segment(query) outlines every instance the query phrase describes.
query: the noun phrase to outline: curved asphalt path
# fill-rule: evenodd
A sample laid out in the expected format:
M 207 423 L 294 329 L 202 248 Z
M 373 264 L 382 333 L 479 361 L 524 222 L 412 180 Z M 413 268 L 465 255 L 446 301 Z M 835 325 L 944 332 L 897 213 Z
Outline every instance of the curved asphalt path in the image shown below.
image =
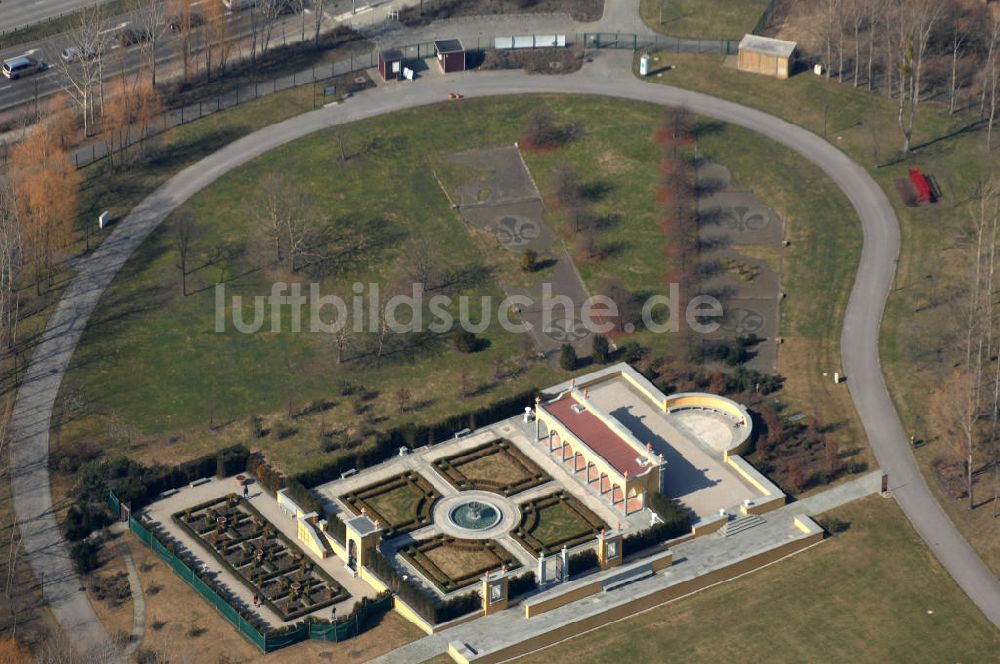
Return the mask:
M 366 91 L 343 104 L 307 113 L 258 131 L 231 144 L 180 172 L 134 208 L 96 251 L 77 265 L 78 272 L 48 323 L 19 392 L 12 419 L 11 467 L 13 496 L 28 558 L 43 587 L 46 599 L 72 641 L 85 650 L 107 644 L 107 636 L 69 564 L 66 545 L 53 518 L 47 467 L 49 425 L 58 388 L 82 333 L 101 296 L 129 256 L 172 210 L 231 170 L 283 144 L 329 126 L 441 101 L 454 89 L 469 97 L 538 93 L 564 93 L 604 95 L 668 105 L 684 105 L 696 113 L 754 130 L 788 147 L 820 167 L 849 198 L 863 224 L 864 244 L 859 269 L 845 316 L 842 343 L 843 363 L 854 402 L 881 467 L 889 474 L 895 499 L 940 561 L 991 622 L 1000 627 L 1000 585 L 967 544 L 931 496 L 912 457 L 907 440 L 884 383 L 878 360 L 878 331 L 900 244 L 898 223 L 885 194 L 863 169 L 818 136 L 768 114 L 695 92 L 641 82 L 630 74 L 631 57 L 604 53 L 582 71 L 568 76 L 531 76 L 518 72 L 497 72 L 431 77 L 417 82 Z

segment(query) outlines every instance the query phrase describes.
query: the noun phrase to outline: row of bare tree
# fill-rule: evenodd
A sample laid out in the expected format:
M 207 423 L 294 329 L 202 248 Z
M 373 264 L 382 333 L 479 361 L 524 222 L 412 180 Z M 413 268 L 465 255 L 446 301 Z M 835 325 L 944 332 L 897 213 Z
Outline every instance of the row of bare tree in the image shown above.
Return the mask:
M 993 469 L 993 503 L 1000 508 L 1000 362 L 1000 310 L 994 303 L 1000 284 L 1000 178 L 994 177 L 982 182 L 972 194 L 969 205 L 971 246 L 968 301 L 963 322 L 965 359 L 942 383 L 935 393 L 935 415 L 945 424 L 955 457 L 962 460 L 965 487 L 970 509 L 976 505 L 974 487 L 979 473 Z
M 951 113 L 959 109 L 959 96 L 964 92 L 970 100 L 977 98 L 980 116 L 988 120 L 987 147 L 992 145 L 992 131 L 998 107 L 998 76 L 1000 72 L 1000 9 L 985 3 L 972 3 L 961 0 L 818 0 L 823 59 L 827 76 L 873 91 L 878 87 L 885 95 L 898 101 L 897 121 L 903 137 L 903 153 L 909 152 L 919 105 L 923 99 L 936 98 L 946 102 Z
M 66 33 L 67 47 L 75 52 L 75 57 L 56 61 L 65 89 L 77 106 L 83 121 L 84 135 L 90 136 L 97 117 L 104 113 L 109 93 L 107 80 L 117 69 L 124 80 L 127 76 L 126 48 L 115 48 L 116 39 L 122 47 L 129 41 L 121 36 L 128 30 L 139 47 L 141 70 L 148 72 L 151 90 L 156 90 L 164 51 L 163 43 L 170 32 L 177 34 L 177 50 L 170 55 L 179 55 L 183 82 L 187 83 L 201 76 L 210 79 L 224 74 L 242 40 L 246 46 L 250 63 L 254 64 L 269 51 L 280 17 L 295 11 L 302 16 L 302 41 L 306 39 L 307 0 L 270 0 L 257 2 L 236 14 L 231 14 L 219 0 L 200 1 L 192 0 L 130 0 L 131 27 L 113 26 L 113 18 L 99 3 L 80 11 L 78 22 Z M 312 31 L 317 46 L 320 39 L 325 0 L 312 0 Z

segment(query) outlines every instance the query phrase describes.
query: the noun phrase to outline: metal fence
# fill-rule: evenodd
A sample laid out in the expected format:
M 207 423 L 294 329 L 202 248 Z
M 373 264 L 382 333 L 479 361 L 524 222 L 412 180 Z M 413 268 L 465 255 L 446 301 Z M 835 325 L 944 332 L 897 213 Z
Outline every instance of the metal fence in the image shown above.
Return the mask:
M 352 619 L 343 622 L 327 623 L 297 622 L 292 629 L 278 633 L 263 633 L 239 614 L 231 604 L 192 570 L 134 517 L 129 517 L 129 530 L 159 557 L 182 579 L 195 590 L 246 638 L 265 654 L 309 639 L 337 642 L 353 638 L 365 630 L 373 620 L 392 608 L 393 597 L 387 594 L 374 600 L 366 600 L 352 613 Z M 114 511 L 120 509 L 121 503 L 113 491 L 109 491 L 108 506 Z
M 585 49 L 599 50 L 611 48 L 615 49 L 668 51 L 682 53 L 732 55 L 738 53 L 738 41 L 723 39 L 709 39 L 683 38 L 658 35 L 651 37 L 642 37 L 634 34 L 618 33 L 584 33 L 582 43 Z
M 166 111 L 152 119 L 143 131 L 129 129 L 125 137 L 115 136 L 114 141 L 131 147 L 162 132 L 209 116 L 218 112 L 286 90 L 302 86 L 319 84 L 337 77 L 377 67 L 378 52 L 374 49 L 366 54 L 353 55 L 276 78 L 248 83 L 241 83 L 224 93 Z M 644 37 L 627 33 L 567 33 L 566 38 L 567 47 L 581 46 L 585 49 L 596 50 L 606 49 L 651 50 L 705 54 L 731 55 L 737 53 L 739 42 L 722 39 L 689 39 L 664 36 Z M 79 169 L 106 158 L 111 153 L 112 143 L 108 140 L 98 140 L 74 150 L 72 157 L 73 164 Z M 419 59 L 432 57 L 436 54 L 433 41 L 398 46 L 406 59 Z M 474 40 L 464 39 L 467 51 L 483 52 L 494 48 L 496 35 L 480 35 Z

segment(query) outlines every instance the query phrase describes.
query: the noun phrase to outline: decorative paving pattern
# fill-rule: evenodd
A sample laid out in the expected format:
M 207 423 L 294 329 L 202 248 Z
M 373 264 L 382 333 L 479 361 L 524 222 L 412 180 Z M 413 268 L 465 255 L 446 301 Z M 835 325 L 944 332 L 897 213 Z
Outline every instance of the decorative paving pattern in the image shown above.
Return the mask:
M 750 351 L 754 354 L 746 364 L 752 368 L 764 371 L 774 371 L 777 365 L 777 338 L 780 323 L 781 261 L 783 226 L 781 219 L 750 191 L 733 188 L 731 172 L 724 166 L 704 160 L 697 169 L 698 187 L 699 238 L 702 244 L 701 264 L 705 272 L 702 282 L 702 289 L 722 301 L 724 314 L 718 331 L 708 336 L 709 339 L 730 341 L 753 334 L 765 340 Z
M 521 250 L 540 237 L 541 229 L 539 222 L 520 216 L 504 215 L 495 220 L 490 228 L 497 237 L 502 246 L 511 251 Z
M 766 321 L 764 314 L 759 311 L 741 306 L 738 304 L 727 309 L 720 324 L 721 329 L 735 336 L 742 336 L 762 333 L 765 327 Z
M 566 319 L 555 319 L 542 331 L 550 338 L 561 343 L 566 342 L 575 342 L 586 338 L 590 333 L 583 321 L 578 319 Z
M 746 206 L 735 206 L 721 211 L 719 215 L 721 223 L 729 229 L 740 232 L 760 230 L 765 228 L 771 223 L 772 215 L 768 214 L 764 211 Z
M 539 350 L 554 357 L 564 343 L 571 343 L 579 356 L 585 357 L 591 354 L 590 334 L 580 319 L 581 308 L 590 295 L 567 252 L 556 250 L 557 235 L 544 223 L 545 213 L 541 197 L 517 147 L 464 151 L 443 157 L 448 165 L 439 175 L 443 180 L 442 185 L 456 203 L 459 213 L 468 225 L 492 233 L 504 249 L 517 253 L 530 249 L 539 253 L 553 264 L 543 277 L 553 291 L 568 297 L 575 311 L 567 321 L 561 303 L 558 312 L 553 312 L 553 303 L 545 301 L 541 277 L 526 289 L 504 283 L 507 296 L 518 295 L 529 297 L 536 305 L 520 312 L 520 317 L 531 326 L 531 334 Z

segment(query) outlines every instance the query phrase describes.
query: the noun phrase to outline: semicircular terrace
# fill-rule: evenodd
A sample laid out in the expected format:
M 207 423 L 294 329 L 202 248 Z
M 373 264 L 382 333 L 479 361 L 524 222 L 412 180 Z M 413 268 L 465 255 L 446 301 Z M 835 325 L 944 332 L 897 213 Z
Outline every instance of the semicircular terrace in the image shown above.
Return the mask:
M 723 396 L 707 393 L 681 393 L 668 396 L 665 401 L 665 411 L 676 426 L 726 458 L 731 455 L 744 454 L 749 447 L 753 425 L 749 413 L 745 407 Z

